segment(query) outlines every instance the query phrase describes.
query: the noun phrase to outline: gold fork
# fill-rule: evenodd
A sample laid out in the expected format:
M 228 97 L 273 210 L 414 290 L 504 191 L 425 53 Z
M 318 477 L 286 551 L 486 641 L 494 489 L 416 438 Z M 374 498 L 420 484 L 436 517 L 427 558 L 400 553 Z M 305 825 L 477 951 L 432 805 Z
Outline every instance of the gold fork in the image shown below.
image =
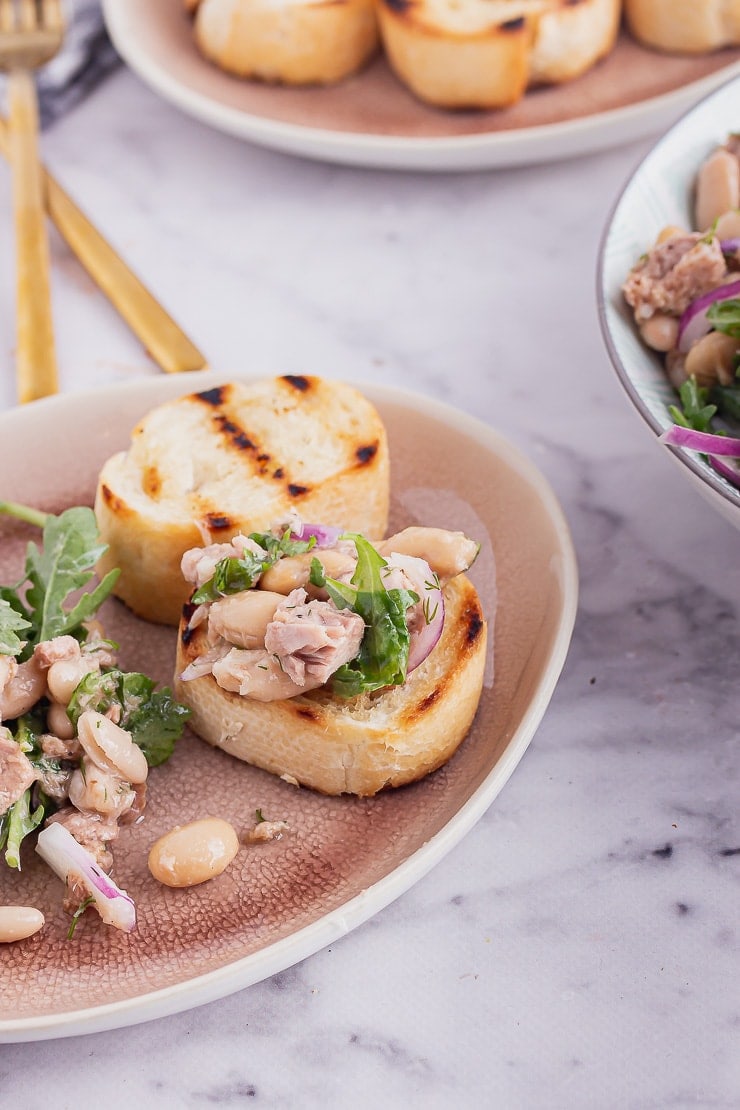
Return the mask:
M 7 73 L 10 160 L 13 174 L 13 200 L 16 240 L 17 274 L 17 365 L 18 399 L 22 403 L 56 392 L 58 386 L 49 277 L 49 251 L 44 220 L 43 187 L 38 151 L 38 107 L 33 70 L 49 61 L 59 49 L 65 32 L 60 0 L 0 0 L 0 69 Z

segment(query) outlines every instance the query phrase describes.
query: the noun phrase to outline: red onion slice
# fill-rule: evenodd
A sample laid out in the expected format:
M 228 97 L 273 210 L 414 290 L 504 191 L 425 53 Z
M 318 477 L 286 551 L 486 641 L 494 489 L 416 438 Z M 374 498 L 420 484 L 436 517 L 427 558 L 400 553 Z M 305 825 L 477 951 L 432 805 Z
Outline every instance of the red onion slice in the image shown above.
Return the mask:
M 664 431 L 659 438 L 663 442 L 670 445 L 684 447 L 711 455 L 723 456 L 740 458 L 740 439 L 703 432 L 675 424 Z
M 426 659 L 439 640 L 443 629 L 445 613 L 444 597 L 438 579 L 425 560 L 414 556 L 391 553 L 386 560 L 389 566 L 402 570 L 411 583 L 411 588 L 419 595 L 422 612 L 422 619 L 411 635 L 407 668 L 409 674 Z
M 691 302 L 681 317 L 679 325 L 678 342 L 678 350 L 685 353 L 691 348 L 696 341 L 712 330 L 712 325 L 707 318 L 707 310 L 715 303 L 733 298 L 740 295 L 740 279 L 714 289 Z
M 312 538 L 316 539 L 316 547 L 323 548 L 333 547 L 337 542 L 343 533 L 342 529 L 319 524 L 302 523 L 299 529 L 293 530 L 291 534 L 294 539 L 302 541 L 306 541 Z
M 710 465 L 719 475 L 723 477 L 735 487 L 740 489 L 740 470 L 735 466 L 718 457 L 710 456 L 708 461 Z
M 37 838 L 36 851 L 64 882 L 79 880 L 93 898 L 97 909 L 104 923 L 109 924 L 125 932 L 133 931 L 136 924 L 136 912 L 133 900 L 105 874 L 88 851 L 82 847 L 64 826 L 56 822 L 44 828 Z
M 734 237 L 720 241 L 720 248 L 723 254 L 733 254 L 740 249 L 740 237 Z

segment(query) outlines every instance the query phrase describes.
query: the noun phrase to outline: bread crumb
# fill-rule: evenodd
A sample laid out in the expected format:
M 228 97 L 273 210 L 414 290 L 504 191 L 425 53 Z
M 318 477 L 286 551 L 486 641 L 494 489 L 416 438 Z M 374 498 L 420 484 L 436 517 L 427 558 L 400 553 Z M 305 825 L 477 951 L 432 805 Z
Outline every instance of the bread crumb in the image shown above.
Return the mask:
M 265 842 L 281 838 L 284 832 L 289 831 L 289 826 L 287 822 L 283 820 L 279 821 L 260 820 L 247 834 L 246 839 L 248 843 Z

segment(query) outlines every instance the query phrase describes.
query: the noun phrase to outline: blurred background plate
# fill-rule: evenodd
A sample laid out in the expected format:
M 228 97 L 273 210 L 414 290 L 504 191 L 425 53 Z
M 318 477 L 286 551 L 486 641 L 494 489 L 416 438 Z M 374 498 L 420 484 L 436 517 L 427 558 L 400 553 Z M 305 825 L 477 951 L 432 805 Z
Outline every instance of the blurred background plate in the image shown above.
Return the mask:
M 660 131 L 704 94 L 740 70 L 740 50 L 726 50 L 702 57 L 666 56 L 642 48 L 623 33 L 613 53 L 580 79 L 560 86 L 533 90 L 514 107 L 496 112 L 447 112 L 422 105 L 396 80 L 382 57 L 342 84 L 329 88 L 291 89 L 240 80 L 220 71 L 197 52 L 183 0 L 102 0 L 107 26 L 115 47 L 132 69 L 158 93 L 197 119 L 236 136 L 272 148 L 321 160 L 380 168 L 428 170 L 477 169 L 542 162 L 611 147 Z
M 701 164 L 714 147 L 725 142 L 730 132 L 740 130 L 740 79 L 735 78 L 712 93 L 674 125 L 642 161 L 619 196 L 602 240 L 598 265 L 598 306 L 602 333 L 619 380 L 632 404 L 656 437 L 672 423 L 667 407 L 678 399 L 664 373 L 662 357 L 642 343 L 633 321 L 632 311 L 624 301 L 620 288 L 635 262 L 654 242 L 661 228 L 670 225 L 692 228 L 691 202 L 695 176 Z M 699 454 L 658 444 L 660 450 L 676 460 L 689 479 L 697 484 L 701 492 L 736 526 L 740 527 L 740 491 L 716 473 Z

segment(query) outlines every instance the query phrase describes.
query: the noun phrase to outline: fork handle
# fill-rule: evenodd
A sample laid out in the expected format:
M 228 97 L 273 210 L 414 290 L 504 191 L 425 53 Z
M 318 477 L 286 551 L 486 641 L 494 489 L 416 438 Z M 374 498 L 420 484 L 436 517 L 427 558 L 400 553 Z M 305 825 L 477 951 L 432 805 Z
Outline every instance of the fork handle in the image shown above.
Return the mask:
M 38 154 L 38 108 L 34 79 L 29 71 L 13 70 L 8 74 L 9 148 L 13 177 L 13 201 L 16 241 L 17 273 L 17 384 L 19 401 L 23 403 L 57 392 L 58 386 L 51 305 L 49 251 L 44 219 L 42 174 Z

